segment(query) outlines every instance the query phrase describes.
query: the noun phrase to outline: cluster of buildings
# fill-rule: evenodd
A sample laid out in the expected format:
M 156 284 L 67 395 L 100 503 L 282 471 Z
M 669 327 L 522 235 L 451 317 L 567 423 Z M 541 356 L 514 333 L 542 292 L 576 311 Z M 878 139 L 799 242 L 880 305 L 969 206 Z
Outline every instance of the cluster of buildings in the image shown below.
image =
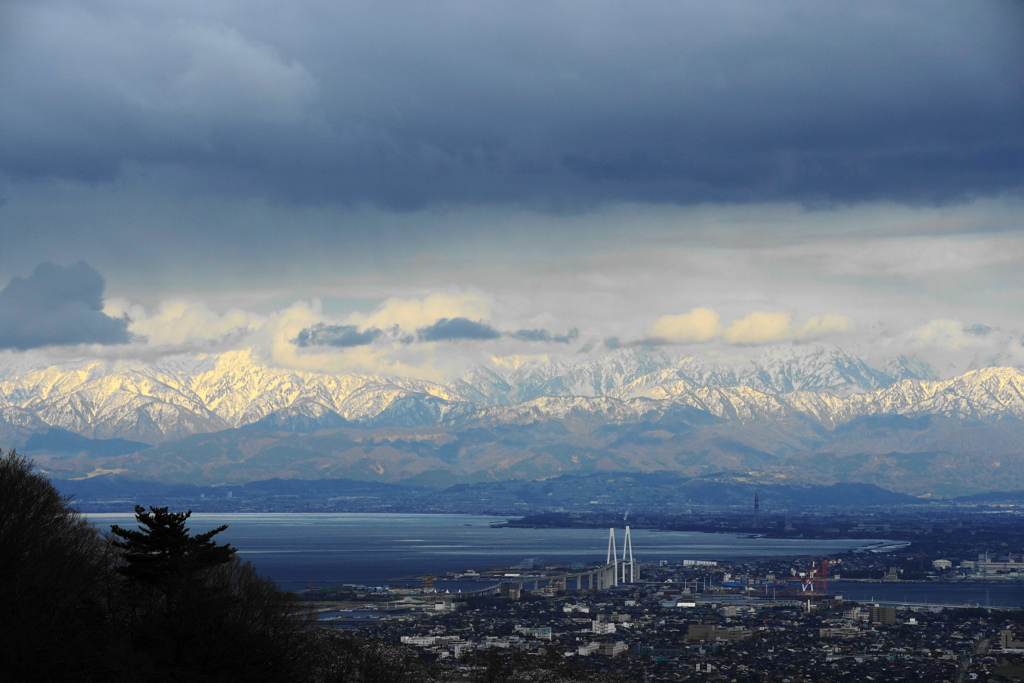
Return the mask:
M 572 592 L 518 589 L 503 596 L 422 595 L 417 600 L 434 606 L 364 628 L 366 636 L 401 643 L 451 669 L 456 681 L 485 653 L 496 653 L 522 663 L 549 661 L 553 654 L 563 661 L 571 661 L 584 677 L 601 672 L 634 681 L 679 681 L 702 680 L 782 681 L 949 680 L 1013 680 L 999 672 L 1013 672 L 1014 663 L 1024 662 L 1024 622 L 1020 610 L 909 608 L 847 602 L 818 595 L 755 596 L 747 592 L 722 590 L 720 579 L 727 568 L 692 564 L 650 568 L 646 583 L 626 583 L 604 590 Z M 698 573 L 714 571 L 719 583 L 703 582 Z
M 358 631 L 362 636 L 402 644 L 447 670 L 450 681 L 480 680 L 481 661 L 510 662 L 506 681 L 787 681 L 1024 681 L 1024 555 L 1015 552 L 1024 545 L 1019 516 L 991 515 L 981 510 L 963 522 L 927 518 L 881 519 L 874 526 L 863 522 L 858 532 L 908 540 L 868 542 L 862 549 L 821 560 L 782 558 L 730 563 L 695 559 L 645 564 L 639 580 L 603 581 L 581 583 L 534 580 L 550 568 L 537 558 L 497 573 L 467 572 L 462 579 L 491 577 L 507 583 L 499 595 L 481 596 L 421 592 L 404 596 L 407 601 L 420 601 L 422 608 L 395 618 L 378 620 Z M 927 594 L 953 605 L 952 597 L 979 594 L 987 605 L 988 590 L 1013 593 L 1016 582 L 1021 582 L 1021 600 L 1008 608 L 935 606 L 919 596 Z M 840 574 L 844 591 L 870 586 L 857 594 L 901 596 L 888 603 L 874 600 L 849 601 L 834 595 Z M 537 668 L 563 667 L 574 673 L 543 677 Z M 560 567 L 564 576 L 597 571 L 593 567 Z M 916 592 L 913 585 L 937 585 Z
M 978 555 L 978 560 L 964 560 L 954 567 L 952 562 L 945 560 L 937 560 L 932 563 L 936 570 L 947 572 L 954 571 L 959 576 L 968 580 L 1003 581 L 1024 581 L 1024 554 L 1012 554 L 996 555 L 986 552 Z

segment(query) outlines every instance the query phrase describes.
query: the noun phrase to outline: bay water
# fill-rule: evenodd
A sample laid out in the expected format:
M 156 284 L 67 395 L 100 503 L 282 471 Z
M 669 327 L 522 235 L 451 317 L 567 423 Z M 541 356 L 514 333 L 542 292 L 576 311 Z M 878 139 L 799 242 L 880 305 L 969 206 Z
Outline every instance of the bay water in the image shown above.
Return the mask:
M 237 548 L 239 557 L 252 563 L 262 574 L 286 588 L 352 583 L 370 585 L 401 584 L 423 574 L 489 569 L 517 564 L 529 557 L 553 563 L 603 563 L 606 559 L 609 531 L 605 529 L 506 528 L 495 526 L 508 521 L 505 517 L 444 514 L 328 513 L 194 513 L 187 522 L 192 534 L 201 533 L 225 524 L 229 527 L 215 538 Z M 720 560 L 830 554 L 868 545 L 878 541 L 859 539 L 818 540 L 751 538 L 740 535 L 631 529 L 634 558 L 650 565 L 664 559 L 674 564 L 682 560 Z M 138 526 L 133 514 L 123 513 L 90 513 L 85 516 L 104 532 L 113 524 L 133 529 Z M 621 555 L 624 529 L 616 529 L 617 552 Z
M 236 547 L 241 558 L 251 562 L 261 574 L 289 590 L 347 584 L 378 585 L 419 585 L 417 577 L 428 574 L 509 567 L 531 557 L 554 563 L 603 563 L 607 557 L 608 529 L 499 528 L 509 518 L 474 515 L 357 513 L 194 513 L 187 522 L 193 535 L 227 524 L 228 528 L 215 538 Z M 882 543 L 882 539 L 832 539 L 828 540 L 751 538 L 743 535 L 631 529 L 634 558 L 645 564 L 691 560 L 733 560 L 801 556 L 820 556 Z M 873 583 L 830 581 L 830 591 L 861 602 L 898 603 L 902 602 L 1011 607 L 1024 606 L 1024 584 L 983 584 Z M 138 524 L 131 513 L 90 513 L 85 516 L 103 532 L 113 524 L 134 529 Z M 481 584 L 449 582 L 438 587 L 453 590 L 476 588 Z M 624 528 L 616 529 L 617 550 L 621 557 Z

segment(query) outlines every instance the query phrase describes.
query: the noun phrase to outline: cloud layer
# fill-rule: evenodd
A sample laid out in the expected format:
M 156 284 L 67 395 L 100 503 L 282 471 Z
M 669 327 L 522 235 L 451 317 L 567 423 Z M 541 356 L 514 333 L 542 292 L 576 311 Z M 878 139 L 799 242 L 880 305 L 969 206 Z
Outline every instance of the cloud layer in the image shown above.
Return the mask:
M 129 341 L 128 320 L 109 317 L 103 313 L 104 280 L 101 275 L 83 261 L 64 268 L 52 263 L 41 263 L 28 278 L 15 277 L 0 293 L 0 348 L 27 349 L 56 345 L 99 344 L 123 344 Z
M 998 191 L 1019 185 L 1024 164 L 1021 23 L 1020 8 L 1005 2 L 861 2 L 853 4 L 729 0 L 713 3 L 630 3 L 600 0 L 523 4 L 512 1 L 383 4 L 354 1 L 261 5 L 259 12 L 239 0 L 184 0 L 174 3 L 56 2 L 8 4 L 4 18 L 10 28 L 3 54 L 0 169 L 14 179 L 57 178 L 106 183 L 133 167 L 188 169 L 188 186 L 298 201 L 370 203 L 399 209 L 449 202 L 518 202 L 569 206 L 614 200 L 683 202 L 791 200 L 829 202 L 886 198 L 929 202 Z
M 685 314 L 661 316 L 646 329 L 653 343 L 672 343 L 703 342 L 720 339 L 730 344 L 753 345 L 786 341 L 815 339 L 834 334 L 849 332 L 853 327 L 853 322 L 845 316 L 833 315 L 811 317 L 799 326 L 794 326 L 792 315 L 788 313 L 755 311 L 732 321 L 727 327 L 722 325 L 719 312 L 707 307 L 698 307 Z
M 52 0 L 3 4 L 0 26 L 0 284 L 35 264 L 88 262 L 107 279 L 71 271 L 60 274 L 73 285 L 61 294 L 47 293 L 42 275 L 14 288 L 0 310 L 8 348 L 93 343 L 104 357 L 250 346 L 287 367 L 447 377 L 476 362 L 517 364 L 528 358 L 573 359 L 623 345 L 657 353 L 745 354 L 764 344 L 842 343 L 879 352 L 949 354 L 950 367 L 1016 357 L 1024 255 L 1024 9 L 1000 0 L 867 0 L 855 3 L 740 0 L 700 3 L 585 0 L 401 3 L 336 0 L 255 4 L 241 0 Z
M 600 326 L 555 333 L 545 326 L 522 326 L 500 305 L 493 319 L 473 320 L 463 316 L 438 318 L 425 325 L 414 325 L 427 312 L 467 305 L 488 308 L 496 302 L 483 294 L 435 293 L 415 298 L 386 299 L 369 313 L 327 314 L 320 301 L 298 302 L 264 315 L 238 309 L 216 312 L 203 303 L 169 299 L 150 312 L 145 307 L 122 300 L 103 301 L 103 278 L 84 262 L 67 268 L 45 263 L 28 278 L 15 278 L 0 294 L 0 322 L 4 323 L 3 348 L 24 351 L 45 347 L 49 357 L 146 358 L 247 348 L 282 367 L 330 373 L 390 374 L 441 381 L 460 376 L 473 367 L 516 368 L 528 363 L 570 361 L 602 355 L 618 347 L 640 347 L 644 352 L 679 356 L 695 354 L 723 360 L 749 358 L 763 346 L 817 343 L 845 347 L 881 365 L 898 356 L 919 357 L 947 374 L 995 364 L 1018 365 L 1024 363 L 1021 333 L 989 324 L 940 318 L 855 336 L 861 327 L 845 315 L 831 314 L 799 318 L 787 312 L 758 310 L 724 316 L 710 306 L 696 307 L 685 313 L 661 316 L 647 325 L 644 334 L 604 338 Z M 395 320 L 401 318 L 408 322 L 383 328 L 365 324 L 370 320 Z M 534 321 L 552 321 L 547 314 L 534 317 Z

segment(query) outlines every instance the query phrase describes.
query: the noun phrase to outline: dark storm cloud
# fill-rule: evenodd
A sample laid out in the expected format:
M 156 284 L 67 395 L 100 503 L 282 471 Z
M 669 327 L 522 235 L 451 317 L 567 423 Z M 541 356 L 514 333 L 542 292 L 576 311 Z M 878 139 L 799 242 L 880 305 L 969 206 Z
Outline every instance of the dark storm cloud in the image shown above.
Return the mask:
M 369 345 L 382 335 L 383 331 L 377 328 L 370 328 L 360 332 L 356 326 L 346 325 L 328 325 L 320 324 L 301 330 L 292 342 L 301 347 L 318 346 L 349 347 Z
M 579 334 L 578 329 L 574 328 L 564 335 L 557 335 L 543 329 L 522 329 L 508 334 L 508 336 L 519 341 L 533 342 L 558 343 L 568 343 L 578 338 Z
M 422 341 L 484 340 L 498 339 L 502 334 L 485 323 L 473 321 L 466 318 L 458 317 L 450 319 L 444 318 L 429 326 L 417 329 L 417 337 Z
M 111 318 L 102 312 L 103 304 L 104 280 L 96 271 L 83 261 L 68 267 L 47 263 L 40 264 L 28 278 L 15 277 L 0 293 L 0 348 L 12 348 L 22 350 L 51 345 L 72 345 L 85 343 L 114 344 L 126 343 L 131 339 L 127 330 L 128 320 Z
M 107 183 L 129 168 L 172 168 L 189 188 L 290 201 L 364 203 L 403 208 L 454 202 L 504 202 L 564 208 L 611 200 L 674 202 L 789 200 L 824 203 L 880 199 L 937 202 L 1020 187 L 1024 178 L 1024 103 L 1021 12 L 1019 3 L 879 0 L 854 3 L 727 1 L 707 3 L 576 1 L 524 4 L 512 1 L 423 3 L 319 2 L 260 4 L 231 0 L 164 3 L 76 2 L 21 3 L 7 18 L 15 27 L 0 52 L 0 171 L 15 179 L 56 178 Z

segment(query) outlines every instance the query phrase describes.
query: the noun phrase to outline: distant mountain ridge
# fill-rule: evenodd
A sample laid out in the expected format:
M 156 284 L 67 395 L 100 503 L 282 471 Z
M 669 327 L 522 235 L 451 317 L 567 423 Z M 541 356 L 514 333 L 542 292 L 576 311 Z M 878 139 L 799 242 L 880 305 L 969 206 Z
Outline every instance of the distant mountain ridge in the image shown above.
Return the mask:
M 374 481 L 441 483 L 550 477 L 570 472 L 611 471 L 676 471 L 695 477 L 714 471 L 756 472 L 761 479 L 793 480 L 795 467 L 816 483 L 863 482 L 920 494 L 948 495 L 1024 485 L 1024 375 L 1016 368 L 984 368 L 941 381 L 929 366 L 912 358 L 893 359 L 880 370 L 833 347 L 818 345 L 768 349 L 753 361 L 733 366 L 694 357 L 672 358 L 659 350 L 625 349 L 574 364 L 533 361 L 514 367 L 478 368 L 445 384 L 385 375 L 331 375 L 269 367 L 249 352 L 173 358 L 155 364 L 90 362 L 29 369 L 0 368 L 0 441 L 51 458 L 67 476 L 94 476 L 114 471 L 166 476 L 175 481 L 233 482 L 274 477 L 350 477 Z M 986 476 L 1000 486 L 985 486 Z
M 875 409 L 835 399 L 890 387 L 901 381 L 935 381 L 935 373 L 925 364 L 897 358 L 888 365 L 889 375 L 832 347 L 816 346 L 800 349 L 782 348 L 766 351 L 759 359 L 734 367 L 690 357 L 675 360 L 662 353 L 628 349 L 574 364 L 532 362 L 513 368 L 476 368 L 463 377 L 443 384 L 401 377 L 377 375 L 335 375 L 271 368 L 247 351 L 167 359 L 152 365 L 94 362 L 53 366 L 14 373 L 8 367 L 0 376 L 0 436 L 30 433 L 54 427 L 92 438 L 124 438 L 153 443 L 271 420 L 321 418 L 331 412 L 346 423 L 364 423 L 368 426 L 419 426 L 479 417 L 489 409 L 555 398 L 608 398 L 623 401 L 622 416 L 644 408 L 633 400 L 642 398 L 681 402 L 727 417 L 792 411 L 813 414 L 825 423 L 837 423 Z M 989 408 L 963 404 L 958 412 L 991 413 Z M 910 399 L 892 399 L 909 407 Z M 797 394 L 780 402 L 775 397 Z M 936 408 L 952 412 L 953 405 Z M 543 410 L 544 402 L 530 406 Z
M 269 479 L 236 486 L 200 486 L 115 478 L 107 478 L 57 482 L 62 493 L 73 496 L 77 507 L 101 511 L 124 506 L 124 502 L 143 498 L 155 506 L 178 505 L 186 499 L 196 512 L 250 509 L 255 506 L 273 506 L 275 510 L 355 511 L 380 510 L 412 511 L 443 506 L 447 509 L 499 515 L 519 515 L 564 506 L 574 509 L 589 508 L 588 512 L 621 515 L 624 510 L 636 510 L 639 499 L 655 503 L 658 509 L 675 512 L 693 505 L 749 507 L 755 493 L 774 514 L 802 506 L 860 507 L 922 504 L 922 500 L 867 484 L 799 485 L 748 484 L 721 478 L 691 479 L 664 472 L 653 475 L 622 473 L 560 476 L 538 481 L 512 481 L 459 484 L 440 490 L 396 484 L 373 483 L 346 479 Z M 563 524 L 573 522 L 568 513 L 556 514 Z

